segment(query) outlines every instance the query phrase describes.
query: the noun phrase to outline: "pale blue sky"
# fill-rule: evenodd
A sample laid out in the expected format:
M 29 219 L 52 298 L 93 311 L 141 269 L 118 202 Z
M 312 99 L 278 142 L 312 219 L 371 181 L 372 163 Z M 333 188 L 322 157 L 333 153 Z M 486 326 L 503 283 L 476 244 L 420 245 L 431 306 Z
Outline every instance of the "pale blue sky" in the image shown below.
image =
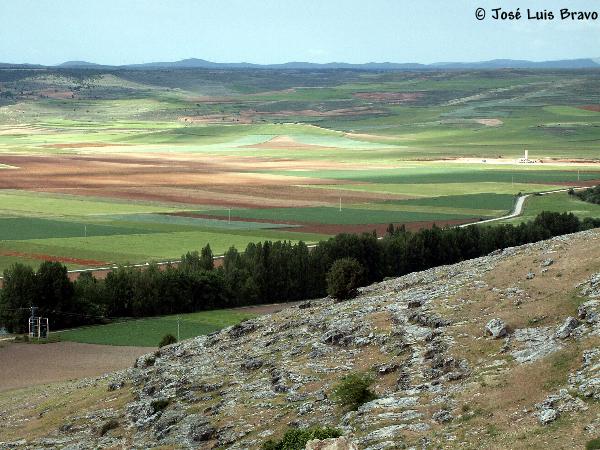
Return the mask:
M 337 61 L 356 63 L 375 61 L 408 62 L 475 61 L 499 58 L 542 60 L 600 57 L 600 21 L 586 23 L 521 21 L 514 23 L 475 19 L 475 8 L 511 7 L 544 9 L 557 11 L 563 7 L 600 11 L 600 1 L 594 0 L 344 0 L 35 0 L 0 0 L 0 62 L 55 64 L 69 60 L 85 60 L 105 64 L 119 64 L 177 60 L 192 57 L 224 62 L 280 63 L 290 61 L 332 62 Z

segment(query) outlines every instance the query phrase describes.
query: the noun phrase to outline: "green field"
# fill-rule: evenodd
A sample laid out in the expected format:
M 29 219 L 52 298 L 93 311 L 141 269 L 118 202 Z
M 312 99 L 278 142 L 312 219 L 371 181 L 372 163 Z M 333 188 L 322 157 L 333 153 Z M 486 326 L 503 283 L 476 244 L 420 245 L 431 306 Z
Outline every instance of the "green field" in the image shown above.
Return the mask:
M 600 183 L 600 114 L 587 106 L 600 104 L 600 72 L 592 70 L 564 71 L 540 70 L 389 72 L 336 71 L 170 70 L 0 70 L 0 168 L 2 172 L 0 195 L 0 271 L 16 261 L 34 265 L 45 259 L 59 259 L 71 268 L 176 259 L 209 243 L 217 255 L 233 245 L 242 250 L 249 242 L 281 239 L 314 242 L 346 229 L 368 231 L 375 225 L 468 221 L 502 216 L 512 209 L 517 194 L 549 191 L 581 183 Z M 564 195 L 529 197 L 522 221 L 542 210 L 572 211 L 582 217 L 598 215 L 596 210 Z M 537 164 L 516 164 L 526 148 Z M 310 234 L 300 227 L 310 225 Z
M 166 316 L 116 322 L 110 324 L 85 327 L 54 333 L 63 341 L 68 341 L 95 344 L 153 347 L 157 346 L 163 336 L 167 334 L 177 335 L 177 325 L 179 316 L 179 324 L 180 340 L 208 334 L 228 326 L 236 324 L 243 320 L 255 317 L 254 314 L 232 310 L 214 310 L 195 313 Z
M 575 196 L 571 196 L 564 192 L 540 196 L 531 196 L 527 198 L 525 202 L 523 215 L 517 218 L 507 221 L 512 223 L 531 220 L 543 211 L 571 212 L 583 219 L 587 217 L 594 218 L 600 218 L 600 205 L 582 201 Z
M 429 212 L 422 212 L 393 210 L 362 209 L 354 207 L 345 207 L 341 210 L 330 207 L 315 207 L 311 208 L 281 208 L 238 210 L 234 211 L 235 217 L 254 219 L 279 220 L 297 222 L 328 224 L 339 224 L 343 225 L 358 224 L 389 223 L 463 219 L 472 217 L 472 214 Z

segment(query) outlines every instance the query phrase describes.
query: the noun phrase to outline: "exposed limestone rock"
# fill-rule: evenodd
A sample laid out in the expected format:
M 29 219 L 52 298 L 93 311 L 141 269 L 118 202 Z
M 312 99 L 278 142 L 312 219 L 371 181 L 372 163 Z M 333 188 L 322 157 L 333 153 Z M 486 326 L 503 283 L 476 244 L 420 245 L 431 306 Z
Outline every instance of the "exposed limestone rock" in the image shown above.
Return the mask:
M 308 450 L 359 450 L 356 444 L 348 438 L 344 436 L 337 438 L 333 438 L 322 440 L 317 439 L 309 441 L 306 445 L 305 449 Z
M 517 349 L 512 351 L 511 354 L 518 363 L 527 363 L 536 361 L 562 348 L 561 344 L 554 338 L 554 330 L 549 327 L 541 327 L 539 328 L 527 328 L 515 330 L 512 336 L 513 342 L 517 345 Z
M 590 324 L 597 324 L 600 320 L 600 300 L 591 300 L 586 302 L 579 306 L 578 311 L 578 317 L 586 322 Z
M 508 332 L 506 325 L 501 319 L 496 318 L 491 320 L 486 324 L 485 331 L 486 333 L 494 338 L 500 338 L 506 336 Z
M 543 425 L 546 425 L 554 421 L 558 418 L 558 415 L 557 411 L 551 408 L 546 408 L 541 410 L 538 414 L 538 418 L 539 422 Z
M 558 393 L 547 397 L 543 402 L 536 404 L 538 421 L 543 425 L 550 423 L 557 419 L 561 413 L 586 410 L 588 408 L 583 401 L 579 398 L 574 397 L 568 393 L 567 389 L 561 389 Z
M 565 339 L 569 337 L 572 333 L 579 325 L 579 321 L 572 317 L 568 317 L 563 324 L 558 327 L 555 333 L 555 337 L 559 339 Z
M 600 348 L 595 348 L 584 351 L 581 368 L 569 376 L 569 384 L 581 394 L 585 397 L 600 399 Z
M 582 295 L 586 296 L 593 299 L 596 298 L 600 298 L 600 273 L 595 273 L 597 274 L 592 275 L 589 279 L 582 283 L 577 286 L 582 288 L 581 291 Z

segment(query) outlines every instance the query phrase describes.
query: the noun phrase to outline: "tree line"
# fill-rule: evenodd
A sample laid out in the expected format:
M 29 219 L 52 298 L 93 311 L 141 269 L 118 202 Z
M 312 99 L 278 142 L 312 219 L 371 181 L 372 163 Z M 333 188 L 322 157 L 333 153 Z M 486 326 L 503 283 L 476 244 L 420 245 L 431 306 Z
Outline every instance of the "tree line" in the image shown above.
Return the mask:
M 222 266 L 215 268 L 212 251 L 208 245 L 200 252 L 191 252 L 183 255 L 180 263 L 161 269 L 153 263 L 143 269 L 122 266 L 108 273 L 105 279 L 97 279 L 87 272 L 82 273 L 76 281 L 69 280 L 66 267 L 58 262 L 43 262 L 37 270 L 17 262 L 4 272 L 4 286 L 0 293 L 0 324 L 12 332 L 26 332 L 30 305 L 38 306 L 38 315 L 50 318 L 51 330 L 101 322 L 120 317 L 143 317 L 278 302 L 286 302 L 325 296 L 327 291 L 327 274 L 335 261 L 351 257 L 362 265 L 361 281 L 366 285 L 383 279 L 482 256 L 498 249 L 539 241 L 555 236 L 600 226 L 600 218 L 581 221 L 571 213 L 542 212 L 534 220 L 517 225 L 475 226 L 442 229 L 435 227 L 414 232 L 390 225 L 383 239 L 377 239 L 376 233 L 341 234 L 319 243 L 311 249 L 304 242 L 294 243 L 285 241 L 250 243 L 243 253 L 232 247 L 224 254 Z
M 596 204 L 600 204 L 600 185 L 591 188 L 579 191 L 575 191 L 572 189 L 568 190 L 570 195 L 574 195 L 584 201 Z

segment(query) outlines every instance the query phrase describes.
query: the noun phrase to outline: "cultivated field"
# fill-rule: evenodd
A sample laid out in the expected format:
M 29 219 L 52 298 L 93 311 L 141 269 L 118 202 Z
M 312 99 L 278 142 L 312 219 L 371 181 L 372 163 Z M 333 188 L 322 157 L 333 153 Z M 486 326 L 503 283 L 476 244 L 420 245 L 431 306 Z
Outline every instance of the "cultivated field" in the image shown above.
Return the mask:
M 281 305 L 267 305 L 256 307 L 246 307 L 233 310 L 214 310 L 195 313 L 157 317 L 117 322 L 105 325 L 98 325 L 57 332 L 53 334 L 63 341 L 69 341 L 96 344 L 127 346 L 156 347 L 164 335 L 169 334 L 177 336 L 179 320 L 179 327 L 180 339 L 187 339 L 201 335 L 205 335 L 256 316 L 256 315 L 270 313 L 281 309 Z
M 217 255 L 233 245 L 242 250 L 248 242 L 282 239 L 313 242 L 340 232 L 384 231 L 389 223 L 404 224 L 409 228 L 466 223 L 504 215 L 513 205 L 516 194 L 599 183 L 600 112 L 600 74 L 596 71 L 371 72 L 341 71 L 76 70 L 51 70 L 0 70 L 0 270 L 19 260 L 34 265 L 45 259 L 56 259 L 74 268 L 175 259 L 186 251 L 198 249 L 209 243 Z M 527 200 L 526 215 L 541 208 L 573 211 L 583 216 L 596 214 L 595 210 L 565 195 Z M 525 148 L 538 164 L 515 164 Z
M 99 345 L 79 344 L 72 342 L 60 342 L 44 344 L 23 344 L 3 342 L 0 346 L 0 392 L 41 384 L 53 383 L 86 377 L 96 376 L 130 367 L 137 357 L 154 350 L 153 348 L 126 346 L 119 347 Z

